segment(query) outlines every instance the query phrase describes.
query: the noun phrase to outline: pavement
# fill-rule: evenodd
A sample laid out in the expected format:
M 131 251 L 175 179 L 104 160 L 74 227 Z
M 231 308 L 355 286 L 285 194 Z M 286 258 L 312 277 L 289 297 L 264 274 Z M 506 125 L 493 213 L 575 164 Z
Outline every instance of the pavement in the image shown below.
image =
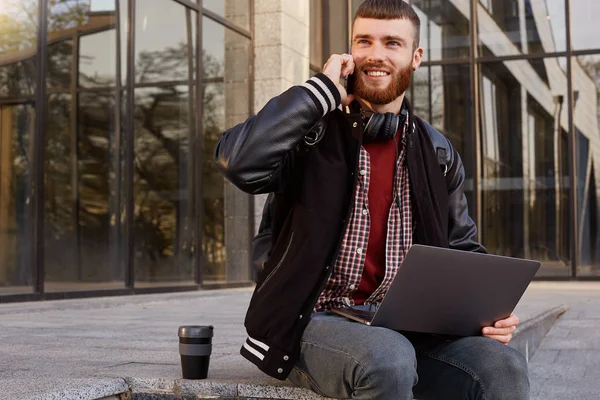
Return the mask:
M 311 392 L 293 387 L 267 377 L 239 355 L 239 347 L 246 338 L 243 320 L 252 289 L 228 289 L 167 294 L 4 304 L 0 306 L 0 399 L 142 399 L 235 398 L 322 399 Z M 523 326 L 514 339 L 515 345 L 528 354 L 532 387 L 531 393 L 534 400 L 563 399 L 600 399 L 600 282 L 532 282 L 516 309 Z M 210 324 L 215 327 L 209 379 L 200 381 L 182 380 L 178 353 L 177 327 L 186 324 Z

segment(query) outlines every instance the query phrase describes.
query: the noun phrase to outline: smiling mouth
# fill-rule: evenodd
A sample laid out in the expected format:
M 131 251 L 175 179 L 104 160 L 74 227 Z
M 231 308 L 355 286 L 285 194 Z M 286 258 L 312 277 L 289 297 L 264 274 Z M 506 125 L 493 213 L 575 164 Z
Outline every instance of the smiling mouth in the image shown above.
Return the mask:
M 368 70 L 363 72 L 370 77 L 382 77 L 389 76 L 390 74 L 389 72 L 383 71 L 372 70 Z

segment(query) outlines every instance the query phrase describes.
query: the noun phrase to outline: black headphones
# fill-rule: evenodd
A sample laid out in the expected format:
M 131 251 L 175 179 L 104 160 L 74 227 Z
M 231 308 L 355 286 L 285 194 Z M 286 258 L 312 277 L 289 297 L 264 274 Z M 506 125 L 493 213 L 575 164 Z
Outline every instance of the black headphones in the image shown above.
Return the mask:
M 399 128 L 405 123 L 408 112 L 406 107 L 403 107 L 399 115 L 391 112 L 380 114 L 367 110 L 360 110 L 361 118 L 362 116 L 364 126 L 363 133 L 363 139 L 368 142 L 379 141 L 385 141 L 394 139 Z

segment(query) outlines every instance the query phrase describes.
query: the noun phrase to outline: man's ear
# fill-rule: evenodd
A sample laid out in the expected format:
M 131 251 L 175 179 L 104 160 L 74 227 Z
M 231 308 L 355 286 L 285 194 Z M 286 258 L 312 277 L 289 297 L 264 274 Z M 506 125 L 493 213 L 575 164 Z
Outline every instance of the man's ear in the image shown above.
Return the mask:
M 412 62 L 413 70 L 416 70 L 420 65 L 422 61 L 423 53 L 424 51 L 422 47 L 419 47 L 414 51 L 413 58 Z

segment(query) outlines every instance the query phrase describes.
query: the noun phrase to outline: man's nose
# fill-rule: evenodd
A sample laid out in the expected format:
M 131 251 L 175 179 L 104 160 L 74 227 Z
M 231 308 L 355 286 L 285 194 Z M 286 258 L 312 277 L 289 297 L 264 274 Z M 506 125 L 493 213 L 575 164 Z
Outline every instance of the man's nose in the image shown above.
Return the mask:
M 384 54 L 383 49 L 380 44 L 374 44 L 371 48 L 369 53 L 368 56 L 368 62 L 373 63 L 378 63 L 383 62 L 385 58 Z

